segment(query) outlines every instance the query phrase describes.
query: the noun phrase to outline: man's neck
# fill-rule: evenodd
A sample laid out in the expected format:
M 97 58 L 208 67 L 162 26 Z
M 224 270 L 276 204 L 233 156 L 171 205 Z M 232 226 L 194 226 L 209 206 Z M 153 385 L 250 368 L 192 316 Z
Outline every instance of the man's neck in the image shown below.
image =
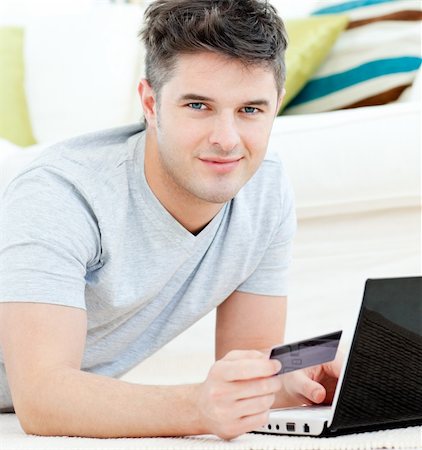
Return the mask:
M 206 202 L 192 195 L 175 183 L 173 179 L 164 172 L 159 162 L 157 141 L 155 134 L 147 130 L 145 144 L 145 158 L 144 167 L 146 180 L 153 193 L 167 211 L 186 229 L 191 233 L 196 235 L 206 227 L 219 212 L 223 208 L 224 204 L 217 204 Z

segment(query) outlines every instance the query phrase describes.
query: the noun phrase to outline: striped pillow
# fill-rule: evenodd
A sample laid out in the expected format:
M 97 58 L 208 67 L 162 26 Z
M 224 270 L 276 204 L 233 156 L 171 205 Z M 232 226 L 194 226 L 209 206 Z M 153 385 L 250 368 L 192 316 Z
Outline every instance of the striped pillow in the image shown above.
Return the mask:
M 411 85 L 421 65 L 421 22 L 422 16 L 420 0 L 353 0 L 314 11 L 313 15 L 338 14 L 348 14 L 350 21 L 346 30 L 339 38 L 325 61 L 311 79 L 289 105 L 283 114 L 311 113 L 384 104 L 397 100 L 403 91 Z

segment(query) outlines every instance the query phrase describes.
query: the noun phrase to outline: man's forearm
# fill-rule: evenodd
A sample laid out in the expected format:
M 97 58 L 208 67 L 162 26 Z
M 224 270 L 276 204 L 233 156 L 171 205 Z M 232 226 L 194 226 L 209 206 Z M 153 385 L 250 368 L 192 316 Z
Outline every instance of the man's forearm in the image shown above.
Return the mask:
M 203 434 L 208 432 L 202 424 L 196 403 L 198 384 L 174 386 L 157 386 L 139 385 L 71 369 L 61 369 L 49 374 L 48 383 L 41 380 L 31 400 L 21 413 L 16 411 L 24 429 L 28 434 L 49 435 L 59 435 L 104 438 L 161 436 L 178 436 L 192 434 Z

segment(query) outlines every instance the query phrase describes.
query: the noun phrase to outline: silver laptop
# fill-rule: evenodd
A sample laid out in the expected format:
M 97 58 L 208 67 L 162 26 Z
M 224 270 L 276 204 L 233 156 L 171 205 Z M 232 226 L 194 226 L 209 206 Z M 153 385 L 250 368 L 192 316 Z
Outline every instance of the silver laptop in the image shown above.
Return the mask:
M 368 279 L 365 285 L 364 295 L 353 338 L 346 357 L 331 406 L 308 406 L 272 410 L 267 424 L 254 432 L 262 433 L 316 436 L 326 436 L 416 425 L 422 425 L 422 277 L 408 277 L 406 278 Z

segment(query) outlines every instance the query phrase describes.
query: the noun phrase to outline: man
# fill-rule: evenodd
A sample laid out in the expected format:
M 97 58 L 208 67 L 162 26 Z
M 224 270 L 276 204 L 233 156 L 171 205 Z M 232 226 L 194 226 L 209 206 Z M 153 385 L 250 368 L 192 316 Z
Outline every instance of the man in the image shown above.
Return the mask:
M 268 349 L 283 340 L 286 309 L 286 276 L 296 224 L 292 193 L 280 162 L 265 155 L 271 127 L 284 96 L 284 54 L 287 43 L 283 23 L 272 6 L 259 0 L 158 0 L 149 6 L 142 35 L 147 51 L 147 77 L 138 85 L 147 127 L 133 126 L 78 137 L 54 146 L 11 182 L 2 201 L 0 255 L 0 322 L 1 362 L 0 407 L 5 412 L 15 410 L 25 432 L 34 434 L 103 437 L 169 436 L 212 433 L 228 440 L 265 424 L 270 408 L 331 400 L 338 372 L 338 363 L 278 377 L 279 363 L 268 359 Z M 115 379 L 143 360 L 216 306 L 216 361 L 203 383 L 177 386 L 149 386 L 128 383 Z

